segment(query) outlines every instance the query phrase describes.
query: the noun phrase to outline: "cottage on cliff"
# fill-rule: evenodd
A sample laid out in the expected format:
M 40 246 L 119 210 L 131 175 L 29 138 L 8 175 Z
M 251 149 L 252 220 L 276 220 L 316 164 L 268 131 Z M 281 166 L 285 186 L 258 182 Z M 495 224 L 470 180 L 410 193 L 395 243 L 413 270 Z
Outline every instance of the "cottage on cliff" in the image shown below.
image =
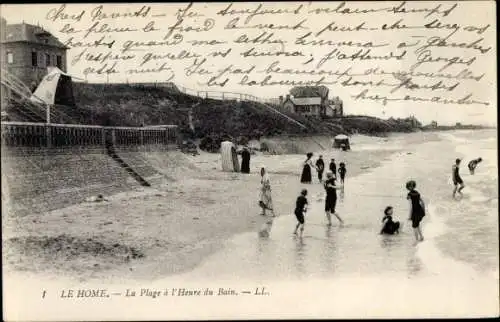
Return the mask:
M 49 32 L 39 26 L 24 23 L 14 24 L 7 24 L 6 20 L 2 17 L 1 22 L 1 31 L 0 35 L 2 62 L 3 60 L 2 68 L 4 68 L 32 90 L 33 91 L 47 73 L 47 67 L 53 66 L 58 68 L 64 72 L 67 70 L 66 53 L 69 48 L 62 43 L 54 36 Z
M 284 100 L 282 95 L 279 98 L 279 104 L 282 109 L 290 112 L 307 116 L 326 117 L 339 117 L 343 116 L 343 102 L 338 96 L 331 99 L 328 98 L 329 90 L 326 86 L 304 86 L 293 88 Z

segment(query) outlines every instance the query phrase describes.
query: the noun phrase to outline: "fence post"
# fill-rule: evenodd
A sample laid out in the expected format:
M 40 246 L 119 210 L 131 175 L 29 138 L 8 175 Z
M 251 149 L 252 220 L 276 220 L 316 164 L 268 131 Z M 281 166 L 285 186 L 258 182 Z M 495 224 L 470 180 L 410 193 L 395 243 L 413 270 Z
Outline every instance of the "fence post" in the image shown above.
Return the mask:
M 47 124 L 45 125 L 46 131 L 47 147 L 50 148 L 52 147 L 52 140 L 51 125 L 49 124 Z

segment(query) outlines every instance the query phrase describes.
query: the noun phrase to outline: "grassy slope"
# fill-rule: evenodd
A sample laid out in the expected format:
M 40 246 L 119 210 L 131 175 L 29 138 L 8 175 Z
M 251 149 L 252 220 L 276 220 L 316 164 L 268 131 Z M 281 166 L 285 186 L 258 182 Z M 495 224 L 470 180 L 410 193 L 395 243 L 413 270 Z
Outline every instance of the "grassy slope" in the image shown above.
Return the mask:
M 99 84 L 73 83 L 74 93 L 77 104 L 77 108 L 63 108 L 63 112 L 76 123 L 87 124 L 125 126 L 131 126 L 169 124 L 177 124 L 185 132 L 188 128 L 188 120 L 186 108 L 193 108 L 193 114 L 196 131 L 195 135 L 199 138 L 210 136 L 220 137 L 224 135 L 254 137 L 262 135 L 270 136 L 284 134 L 323 134 L 334 135 L 340 133 L 351 133 L 356 132 L 374 135 L 378 135 L 388 132 L 405 132 L 415 130 L 406 120 L 382 120 L 377 118 L 364 116 L 354 116 L 337 119 L 320 120 L 287 113 L 291 117 L 307 126 L 307 131 L 270 110 L 263 104 L 252 102 L 223 101 L 210 99 L 204 99 L 184 94 L 175 89 L 138 86 L 133 86 L 125 84 Z

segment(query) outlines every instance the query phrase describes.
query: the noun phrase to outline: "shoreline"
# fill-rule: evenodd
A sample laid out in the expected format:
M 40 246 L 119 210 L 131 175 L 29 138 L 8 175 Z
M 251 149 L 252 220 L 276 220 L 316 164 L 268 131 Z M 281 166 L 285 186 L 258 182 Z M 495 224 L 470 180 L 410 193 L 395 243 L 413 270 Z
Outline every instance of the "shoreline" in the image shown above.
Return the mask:
M 144 257 L 128 260 L 121 258 L 96 258 L 83 253 L 84 257 L 64 253 L 54 257 L 49 250 L 38 255 L 33 254 L 20 259 L 15 253 L 4 248 L 6 269 L 13 266 L 28 273 L 73 277 L 83 280 L 89 280 L 119 276 L 126 279 L 143 280 L 187 272 L 194 268 L 208 256 L 220 250 L 225 241 L 240 233 L 257 231 L 268 218 L 257 215 L 261 212 L 257 204 L 260 178 L 257 170 L 263 165 L 267 166 L 271 176 L 275 206 L 279 215 L 288 215 L 294 199 L 301 186 L 299 182 L 300 170 L 280 172 L 288 166 L 280 161 L 284 155 L 257 155 L 252 158 L 250 175 L 235 173 L 225 173 L 220 170 L 220 155 L 203 152 L 200 156 L 188 157 L 200 172 L 190 177 L 181 178 L 173 182 L 165 182 L 156 188 L 138 189 L 113 195 L 104 203 L 83 203 L 49 212 L 42 216 L 34 215 L 13 219 L 5 230 L 4 241 L 9 238 L 35 238 L 36 245 L 46 243 L 48 238 L 59 238 L 63 248 L 69 243 L 97 243 L 104 248 L 108 245 L 119 244 L 121 248 L 133 248 Z M 333 155 L 339 162 L 343 160 L 348 164 L 348 179 L 375 168 L 398 151 L 392 150 L 353 151 L 345 153 L 336 150 L 325 152 L 325 162 L 329 161 L 326 153 Z M 304 155 L 286 155 L 290 162 L 300 165 Z M 32 260 L 37 262 L 35 270 L 27 263 Z M 318 184 L 313 170 L 314 185 Z M 218 200 L 222 195 L 224 200 Z
M 315 301 L 316 305 L 329 308 L 322 314 L 334 317 L 359 316 L 361 311 L 366 316 L 380 317 L 431 316 L 437 314 L 479 316 L 498 312 L 498 278 L 485 271 L 479 272 L 437 246 L 436 241 L 443 233 L 443 216 L 434 207 L 435 203 L 447 205 L 446 197 L 449 184 L 446 180 L 436 179 L 442 168 L 442 158 L 429 159 L 426 167 L 419 167 L 420 161 L 443 151 L 445 156 L 453 153 L 454 144 L 424 141 L 421 146 L 415 140 L 406 138 L 404 149 L 379 151 L 376 147 L 347 154 L 360 163 L 350 163 L 353 171 L 347 181 L 346 191 L 351 191 L 339 205 L 339 213 L 346 221 L 346 229 L 335 224 L 331 230 L 326 229 L 321 197 L 322 187 L 316 183 L 310 186 L 311 207 L 303 245 L 290 234 L 296 220 L 290 210 L 290 196 L 306 185 L 297 184 L 298 175 L 284 174 L 271 174 L 274 197 L 281 216 L 276 218 L 270 238 L 261 239 L 257 235 L 258 224 L 243 230 L 241 220 L 249 214 L 255 218 L 262 218 L 256 213 L 216 213 L 221 219 L 206 232 L 214 233 L 224 229 L 220 235 L 171 251 L 178 252 L 178 258 L 173 255 L 169 258 L 184 261 L 177 272 L 168 273 L 168 257 L 160 252 L 155 259 L 148 256 L 138 261 L 130 274 L 113 268 L 86 278 L 80 272 L 80 283 L 86 287 L 133 288 L 184 287 L 195 289 L 209 287 L 215 290 L 221 287 L 255 288 L 255 284 L 263 285 L 275 296 L 295 307 L 297 303 L 290 291 L 300 283 L 304 287 L 302 295 L 315 296 L 320 288 L 336 301 Z M 416 177 L 430 211 L 424 222 L 425 241 L 415 246 L 411 229 L 405 219 L 406 204 L 404 182 L 408 175 Z M 216 172 L 212 184 L 225 183 L 230 191 L 243 183 L 248 191 L 259 186 L 252 176 L 261 164 L 287 167 L 302 159 L 303 155 L 269 156 L 254 159 L 251 176 Z M 10 288 L 19 283 L 19 295 L 31 282 L 52 291 L 77 286 L 74 273 L 70 276 L 48 276 L 38 273 L 25 272 L 8 275 Z M 404 221 L 402 234 L 396 238 L 378 236 L 377 231 L 381 211 L 388 202 L 395 207 L 397 220 Z M 250 315 L 267 312 L 274 312 L 268 298 L 262 298 L 263 304 L 246 310 Z M 231 202 L 232 198 L 249 197 L 238 191 L 227 195 L 232 208 L 244 208 L 241 203 Z M 211 160 L 200 158 L 205 169 L 211 169 L 219 160 L 214 155 Z M 184 222 L 180 234 L 195 236 L 189 233 L 194 228 Z M 194 185 L 201 178 L 195 178 L 184 187 L 204 188 Z M 224 298 L 226 306 L 233 300 L 236 306 L 242 299 Z M 371 168 L 362 170 L 367 158 L 373 163 Z M 476 299 L 479 293 L 483 299 L 478 305 L 469 305 Z M 390 292 L 379 296 L 387 285 L 393 286 Z M 404 303 L 420 303 L 409 311 Z M 248 199 L 250 207 L 256 208 L 254 197 Z M 230 229 L 227 220 L 233 220 L 235 229 Z M 227 307 L 218 314 L 230 314 Z M 378 198 L 380 193 L 394 199 Z M 143 224 L 149 229 L 153 220 Z M 199 298 L 201 304 L 211 299 Z M 151 192 L 144 192 L 144 196 L 150 196 Z M 284 159 L 286 164 L 277 164 Z M 408 167 L 416 172 L 407 172 Z M 145 201 L 139 197 L 136 202 Z

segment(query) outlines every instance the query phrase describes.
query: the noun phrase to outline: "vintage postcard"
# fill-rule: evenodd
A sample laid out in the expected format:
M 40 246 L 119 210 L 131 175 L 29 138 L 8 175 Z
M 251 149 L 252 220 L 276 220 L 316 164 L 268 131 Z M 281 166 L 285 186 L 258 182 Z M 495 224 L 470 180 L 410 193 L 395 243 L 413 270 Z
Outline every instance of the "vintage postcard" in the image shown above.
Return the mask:
M 344 2 L 281 2 L 29 4 L 1 4 L 1 83 L 2 267 L 4 321 L 183 320 L 494 317 L 499 315 L 499 273 L 496 22 L 494 1 L 348 1 Z

